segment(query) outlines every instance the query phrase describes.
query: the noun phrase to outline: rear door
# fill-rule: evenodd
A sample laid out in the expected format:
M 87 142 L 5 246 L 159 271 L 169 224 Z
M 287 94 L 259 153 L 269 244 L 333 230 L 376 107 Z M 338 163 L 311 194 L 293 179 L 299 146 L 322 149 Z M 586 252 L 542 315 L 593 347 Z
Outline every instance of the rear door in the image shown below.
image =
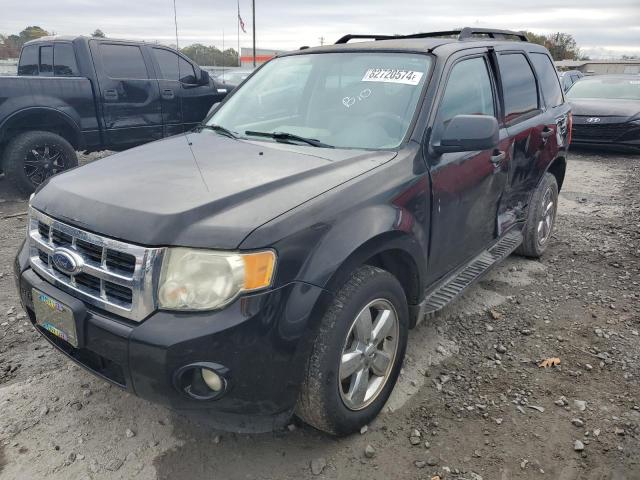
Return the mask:
M 508 150 L 510 154 L 511 164 L 504 200 L 499 216 L 499 231 L 505 231 L 517 222 L 523 221 L 530 194 L 535 188 L 540 177 L 538 173 L 540 163 L 544 160 L 548 140 L 555 134 L 551 125 L 547 125 L 542 105 L 542 100 L 533 67 L 524 51 L 502 51 L 497 53 L 497 61 L 500 73 L 499 75 L 504 105 L 503 125 L 507 128 L 509 139 Z
M 96 70 L 98 74 L 100 101 L 102 105 L 103 117 L 106 133 L 106 144 L 112 149 L 122 149 L 162 138 L 162 118 L 159 87 L 154 77 L 151 60 L 145 57 L 141 48 L 135 44 L 100 42 L 93 41 L 90 46 Z
M 495 242 L 498 234 L 496 226 L 498 210 L 506 183 L 509 159 L 503 149 L 506 144 L 507 131 L 502 129 L 500 134 L 501 140 L 495 149 L 458 153 L 430 154 L 428 161 L 431 169 L 433 199 L 431 229 L 431 250 L 429 258 L 429 269 L 434 280 L 462 265 Z M 496 84 L 487 50 L 483 49 L 476 54 L 454 57 L 446 68 L 443 76 L 446 80 L 439 94 L 440 100 L 433 123 L 430 141 L 432 145 L 438 144 L 448 122 L 456 115 L 466 114 L 499 115 L 499 107 Z

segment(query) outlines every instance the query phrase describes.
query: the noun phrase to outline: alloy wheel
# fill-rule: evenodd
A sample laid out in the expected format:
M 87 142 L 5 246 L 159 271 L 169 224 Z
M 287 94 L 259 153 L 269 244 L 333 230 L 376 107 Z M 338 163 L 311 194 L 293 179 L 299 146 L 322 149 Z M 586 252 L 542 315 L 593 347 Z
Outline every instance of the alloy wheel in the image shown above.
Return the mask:
M 340 361 L 339 374 L 339 389 L 342 401 L 349 410 L 362 410 L 375 401 L 386 384 L 394 364 L 399 344 L 399 324 L 397 312 L 391 303 L 384 299 L 376 299 L 367 304 L 356 317 L 345 340 Z
M 61 149 L 53 145 L 45 144 L 33 147 L 25 156 L 24 161 L 24 167 L 25 175 L 34 186 L 38 186 L 48 178 L 68 168 L 69 162 L 66 156 Z
M 542 206 L 542 212 L 537 226 L 538 240 L 539 245 L 543 245 L 550 239 L 555 218 L 556 208 L 555 199 L 551 188 L 547 188 L 543 197 Z

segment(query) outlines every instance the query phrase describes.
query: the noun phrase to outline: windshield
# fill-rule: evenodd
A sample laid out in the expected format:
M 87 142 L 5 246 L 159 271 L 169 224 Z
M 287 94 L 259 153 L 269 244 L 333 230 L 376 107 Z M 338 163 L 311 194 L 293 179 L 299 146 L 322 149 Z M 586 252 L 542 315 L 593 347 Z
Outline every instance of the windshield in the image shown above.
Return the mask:
M 277 138 L 255 135 L 255 133 L 284 133 L 315 140 L 326 146 L 345 148 L 380 149 L 397 147 L 402 141 L 412 120 L 431 62 L 431 57 L 417 54 L 348 52 L 298 55 L 277 58 L 269 62 L 244 83 L 235 94 L 225 102 L 207 123 L 226 128 L 238 136 L 263 141 L 284 141 L 281 134 Z M 289 136 L 286 141 L 298 143 Z
M 574 84 L 567 94 L 567 98 L 590 98 L 613 99 L 623 99 L 640 100 L 640 77 L 636 78 L 613 78 L 594 78 L 582 79 L 578 82 Z

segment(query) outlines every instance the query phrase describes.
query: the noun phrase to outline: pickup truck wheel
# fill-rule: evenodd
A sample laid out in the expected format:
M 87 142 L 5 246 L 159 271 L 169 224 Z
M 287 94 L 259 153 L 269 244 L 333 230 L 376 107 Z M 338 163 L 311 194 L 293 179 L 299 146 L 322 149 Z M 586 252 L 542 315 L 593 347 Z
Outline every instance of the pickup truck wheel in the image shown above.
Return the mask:
M 33 131 L 20 134 L 9 142 L 4 152 L 4 169 L 7 179 L 11 182 L 24 194 L 30 194 L 43 182 L 48 178 L 67 169 L 74 167 L 78 165 L 77 155 L 70 143 L 60 136 L 50 132 L 42 131 Z
M 325 432 L 337 435 L 344 435 L 357 431 L 376 417 L 389 397 L 397 380 L 406 349 L 409 316 L 406 298 L 402 287 L 396 278 L 388 272 L 372 266 L 362 266 L 353 272 L 349 279 L 337 293 L 332 304 L 322 318 L 318 334 L 315 340 L 296 410 L 296 414 L 307 423 Z
M 518 254 L 533 258 L 539 258 L 545 251 L 551 238 L 556 216 L 558 200 L 558 187 L 556 179 L 551 173 L 545 173 L 544 177 L 536 189 L 532 196 L 531 203 L 528 210 L 526 222 L 523 232 L 523 242 L 516 251 Z

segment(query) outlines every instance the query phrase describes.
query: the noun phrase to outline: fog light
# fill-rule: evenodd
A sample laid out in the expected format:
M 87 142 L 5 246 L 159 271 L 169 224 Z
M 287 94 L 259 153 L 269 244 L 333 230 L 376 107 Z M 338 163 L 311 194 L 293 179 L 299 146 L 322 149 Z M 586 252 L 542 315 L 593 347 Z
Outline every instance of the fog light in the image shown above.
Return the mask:
M 204 381 L 209 388 L 215 392 L 221 391 L 223 387 L 223 382 L 219 375 L 213 371 L 205 368 L 201 369 L 201 374 Z
M 219 398 L 224 395 L 229 388 L 229 369 L 219 364 L 211 362 L 196 362 L 182 367 L 175 372 L 173 379 L 175 388 L 179 391 L 196 400 L 213 400 Z

